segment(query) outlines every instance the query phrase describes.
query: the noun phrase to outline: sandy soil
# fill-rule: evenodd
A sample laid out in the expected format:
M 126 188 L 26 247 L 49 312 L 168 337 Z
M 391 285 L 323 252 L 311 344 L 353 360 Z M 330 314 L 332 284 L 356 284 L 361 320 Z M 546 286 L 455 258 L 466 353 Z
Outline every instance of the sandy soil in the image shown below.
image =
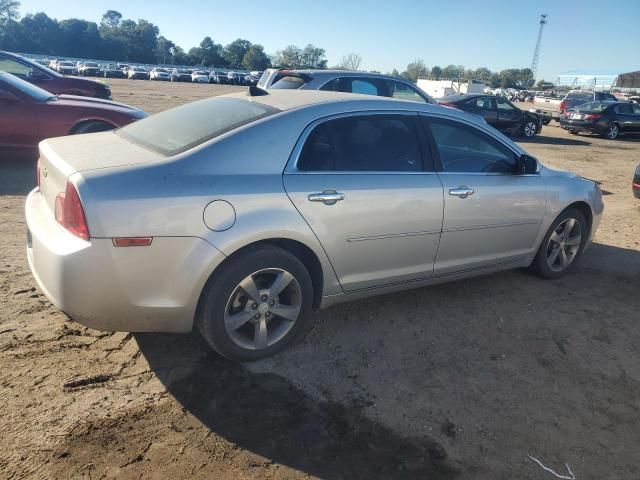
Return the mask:
M 272 359 L 247 366 L 233 364 L 210 352 L 197 336 L 107 333 L 81 327 L 52 306 L 34 284 L 25 258 L 24 196 L 33 184 L 33 166 L 24 160 L 3 158 L 0 171 L 0 478 L 293 478 L 539 479 L 553 478 L 527 457 L 528 453 L 560 473 L 567 462 L 578 480 L 640 478 L 640 413 L 640 202 L 631 198 L 630 183 L 634 166 L 640 159 L 640 141 L 626 138 L 612 143 L 592 136 L 572 136 L 551 125 L 524 147 L 551 166 L 569 169 L 602 182 L 607 210 L 595 240 L 573 275 L 558 281 L 544 281 L 524 271 L 514 271 L 341 305 L 315 314 L 314 329 L 297 346 Z M 154 112 L 183 102 L 235 90 L 231 87 L 110 80 L 115 98 Z

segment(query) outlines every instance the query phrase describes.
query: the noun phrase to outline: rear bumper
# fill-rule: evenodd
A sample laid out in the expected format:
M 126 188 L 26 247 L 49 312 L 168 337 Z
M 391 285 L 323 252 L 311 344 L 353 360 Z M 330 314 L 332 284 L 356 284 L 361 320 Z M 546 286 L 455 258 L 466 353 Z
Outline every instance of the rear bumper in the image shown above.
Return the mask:
M 35 188 L 27 198 L 25 211 L 30 240 L 27 247 L 27 256 L 32 273 L 41 289 L 52 302 L 77 322 L 97 330 L 144 332 L 191 332 L 199 295 L 210 274 L 225 258 L 223 254 L 206 241 L 196 237 L 156 237 L 149 247 L 115 248 L 109 238 L 95 238 L 85 241 L 71 234 L 57 223 L 39 190 Z
M 561 117 L 560 122 L 560 127 L 567 130 L 571 130 L 579 132 L 602 133 L 606 130 L 606 125 L 604 128 L 597 123 L 574 122 L 569 120 L 565 120 Z
M 539 108 L 532 108 L 528 110 L 530 111 L 529 112 L 535 113 L 543 118 L 549 118 L 556 119 L 556 120 L 560 119 L 560 112 L 558 111 L 547 110 Z

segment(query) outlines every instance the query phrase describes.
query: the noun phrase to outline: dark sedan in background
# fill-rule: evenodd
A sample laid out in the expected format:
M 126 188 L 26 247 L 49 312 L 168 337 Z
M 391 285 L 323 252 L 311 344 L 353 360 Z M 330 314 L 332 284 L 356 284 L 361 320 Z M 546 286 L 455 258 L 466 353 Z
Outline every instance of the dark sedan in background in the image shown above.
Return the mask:
M 108 64 L 101 67 L 101 73 L 104 78 L 125 78 L 125 74 L 121 68 L 115 64 Z
M 191 82 L 192 78 L 191 75 L 191 71 L 184 69 L 180 69 L 174 68 L 171 72 L 171 74 L 170 81 L 175 82 Z
M 145 112 L 127 105 L 106 100 L 84 97 L 60 95 L 56 96 L 13 75 L 0 71 L 0 151 L 25 152 L 37 152 L 37 143 L 46 138 L 75 134 L 103 131 L 126 125 L 147 116 Z
M 615 140 L 622 134 L 640 134 L 640 106 L 636 104 L 627 102 L 599 101 L 585 103 L 563 113 L 560 119 L 560 126 L 574 134 L 582 132 L 599 134 L 610 140 Z
M 632 184 L 632 189 L 635 197 L 640 199 L 640 164 L 639 164 L 636 169 Z
M 442 98 L 438 101 L 442 105 L 451 107 L 466 111 L 483 117 L 487 123 L 497 129 L 507 133 L 515 134 L 530 138 L 540 132 L 542 128 L 542 118 L 533 112 L 523 111 L 504 98 L 491 95 L 477 94 L 454 94 Z
M 47 91 L 56 95 L 65 94 L 100 98 L 107 99 L 111 99 L 111 92 L 107 85 L 95 81 L 72 77 L 66 77 L 34 61 L 18 55 L 6 52 L 0 51 L 0 70 L 14 75 Z
M 83 62 L 78 68 L 78 74 L 82 76 L 98 76 L 100 73 L 100 69 L 99 65 L 95 62 L 91 62 Z

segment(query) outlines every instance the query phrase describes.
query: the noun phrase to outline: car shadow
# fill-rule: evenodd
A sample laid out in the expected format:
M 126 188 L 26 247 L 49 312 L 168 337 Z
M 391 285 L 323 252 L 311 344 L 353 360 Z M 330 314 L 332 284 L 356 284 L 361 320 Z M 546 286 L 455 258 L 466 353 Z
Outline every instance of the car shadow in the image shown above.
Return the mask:
M 588 146 L 592 144 L 592 143 L 584 140 L 580 140 L 571 138 L 550 137 L 539 134 L 531 138 L 521 137 L 516 139 L 517 143 L 528 143 L 539 144 L 554 145 L 577 146 Z
M 365 403 L 353 402 L 318 401 L 281 376 L 270 373 L 252 373 L 239 364 L 228 360 L 214 353 L 197 334 L 181 335 L 138 333 L 135 338 L 151 369 L 173 397 L 190 413 L 209 429 L 240 447 L 276 462 L 324 479 L 363 479 L 396 477 L 422 479 L 451 479 L 457 477 L 457 470 L 448 463 L 446 450 L 431 438 L 423 437 L 406 438 L 364 416 Z
M 36 175 L 35 171 L 36 165 L 36 159 L 34 155 L 24 154 L 11 154 L 0 151 L 0 195 L 25 195 L 36 186 Z
M 503 418 L 507 406 L 517 418 L 532 418 L 551 429 L 559 405 L 571 405 L 573 392 L 581 392 L 594 376 L 600 379 L 593 389 L 616 389 L 615 406 L 633 392 L 616 378 L 598 376 L 603 356 L 612 355 L 609 339 L 635 321 L 623 305 L 640 305 L 629 297 L 640 282 L 640 251 L 593 243 L 574 272 L 561 280 L 546 281 L 521 269 L 362 300 L 330 308 L 315 314 L 315 326 L 305 340 L 272 358 L 249 365 L 233 363 L 213 353 L 198 335 L 136 334 L 137 342 L 152 371 L 181 406 L 210 430 L 249 451 L 320 478 L 413 478 L 450 479 L 462 474 L 467 469 L 484 468 L 454 444 L 457 427 L 449 419 L 466 430 L 470 443 L 487 441 L 474 429 L 503 429 L 502 438 L 485 445 L 497 459 L 523 455 L 534 441 L 525 425 Z M 595 422 L 584 421 L 579 433 L 588 439 L 603 434 Z M 559 434 L 548 446 L 548 455 L 560 448 L 566 438 Z M 436 425 L 432 433 L 413 436 L 423 424 Z M 593 291 L 618 306 L 612 310 L 609 303 L 596 301 Z M 400 428 L 389 429 L 389 419 Z M 385 418 L 385 424 L 371 419 Z M 577 412 L 561 413 L 573 417 Z

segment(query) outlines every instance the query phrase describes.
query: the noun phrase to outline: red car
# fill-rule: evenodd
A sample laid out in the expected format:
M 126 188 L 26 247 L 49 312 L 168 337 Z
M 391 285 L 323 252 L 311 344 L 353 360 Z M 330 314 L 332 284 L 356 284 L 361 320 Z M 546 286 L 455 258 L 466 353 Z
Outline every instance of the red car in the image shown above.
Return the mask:
M 57 95 L 64 94 L 86 96 L 107 99 L 111 99 L 111 92 L 108 86 L 103 83 L 74 77 L 64 76 L 54 71 L 27 58 L 14 54 L 8 52 L 0 51 L 0 70 L 17 76 L 28 82 L 38 86 L 43 89 Z
M 104 131 L 125 125 L 147 116 L 146 112 L 127 105 L 106 100 L 85 97 L 61 95 L 56 96 L 13 75 L 0 71 L 0 151 L 36 151 L 38 143 L 45 138 L 74 134 Z M 4 156 L 0 154 L 0 160 Z

